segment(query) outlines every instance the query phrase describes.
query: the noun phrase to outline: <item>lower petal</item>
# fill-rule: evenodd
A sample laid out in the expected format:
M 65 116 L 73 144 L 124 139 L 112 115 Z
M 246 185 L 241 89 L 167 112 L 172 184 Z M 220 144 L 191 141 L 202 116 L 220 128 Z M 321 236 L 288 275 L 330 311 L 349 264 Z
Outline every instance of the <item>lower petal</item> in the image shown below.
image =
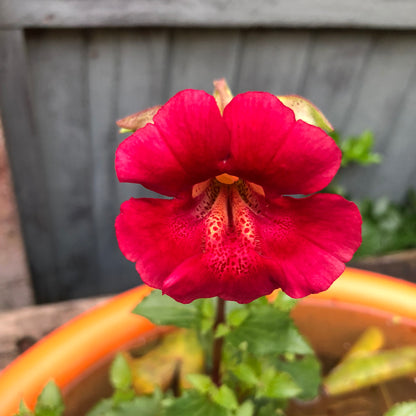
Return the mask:
M 260 220 L 259 231 L 264 242 L 265 256 L 273 258 L 275 266 L 275 281 L 288 295 L 297 298 L 326 290 L 338 278 L 345 268 L 344 263 L 350 260 L 361 243 L 361 217 L 356 205 L 337 195 L 323 194 L 318 194 L 308 198 L 298 199 L 286 197 L 275 199 L 265 214 Z
M 161 289 L 164 281 L 176 267 L 188 258 L 200 253 L 202 236 L 201 225 L 189 213 L 186 209 L 190 201 L 154 199 L 132 199 L 122 203 L 120 215 L 116 219 L 116 233 L 121 252 L 131 261 L 136 262 L 136 269 L 145 283 L 155 288 Z
M 162 288 L 163 292 L 182 303 L 189 303 L 196 299 L 218 296 L 225 300 L 235 301 L 241 303 L 248 303 L 262 296 L 269 294 L 276 288 L 276 284 L 274 280 L 274 264 L 268 259 L 263 258 L 253 251 L 251 251 L 249 260 L 246 264 L 245 270 L 240 272 L 216 273 L 212 268 L 212 260 L 210 255 L 201 255 L 193 257 L 185 261 L 177 268 L 173 272 L 165 281 Z M 235 257 L 229 257 L 230 262 L 239 260 Z

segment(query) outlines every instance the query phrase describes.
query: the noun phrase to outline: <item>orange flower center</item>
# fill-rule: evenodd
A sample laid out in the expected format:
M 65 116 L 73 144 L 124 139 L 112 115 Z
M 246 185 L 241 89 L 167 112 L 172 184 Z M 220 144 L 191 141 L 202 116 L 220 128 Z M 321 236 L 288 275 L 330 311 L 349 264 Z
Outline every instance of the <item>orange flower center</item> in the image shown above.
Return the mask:
M 239 179 L 238 177 L 225 173 L 217 176 L 216 175 L 216 179 L 220 182 L 227 185 L 230 185 L 238 181 Z

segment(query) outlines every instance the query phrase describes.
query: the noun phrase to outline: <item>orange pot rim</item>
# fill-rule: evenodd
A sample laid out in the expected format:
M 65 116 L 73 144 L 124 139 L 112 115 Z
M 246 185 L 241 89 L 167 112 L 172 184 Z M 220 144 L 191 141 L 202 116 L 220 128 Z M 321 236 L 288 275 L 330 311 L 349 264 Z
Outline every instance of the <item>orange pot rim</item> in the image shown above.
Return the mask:
M 144 318 L 131 313 L 132 309 L 152 290 L 145 286 L 139 286 L 113 298 L 107 302 L 80 315 L 59 328 L 44 338 L 23 354 L 0 373 L 0 415 L 7 416 L 15 414 L 22 398 L 29 407 L 33 406 L 39 393 L 49 380 L 53 379 L 62 388 L 66 387 L 91 366 L 119 350 L 134 338 L 153 329 L 154 325 Z M 343 274 L 328 291 L 305 298 L 302 302 L 312 302 L 316 300 L 346 303 L 379 310 L 416 321 L 416 285 L 399 279 L 363 270 L 347 268 Z

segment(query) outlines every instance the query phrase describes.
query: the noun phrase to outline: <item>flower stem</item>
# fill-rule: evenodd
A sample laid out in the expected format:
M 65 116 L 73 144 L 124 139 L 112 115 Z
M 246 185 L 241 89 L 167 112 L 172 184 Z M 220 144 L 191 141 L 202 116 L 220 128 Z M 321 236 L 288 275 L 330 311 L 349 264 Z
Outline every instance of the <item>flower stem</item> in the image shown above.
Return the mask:
M 222 350 L 224 339 L 223 335 L 222 337 L 215 338 L 213 344 L 213 355 L 212 380 L 217 386 L 221 385 L 221 369 L 220 371 L 221 364 Z M 225 301 L 218 297 L 217 300 L 217 308 L 216 319 L 214 325 L 214 335 L 219 324 L 226 322 L 225 321 Z

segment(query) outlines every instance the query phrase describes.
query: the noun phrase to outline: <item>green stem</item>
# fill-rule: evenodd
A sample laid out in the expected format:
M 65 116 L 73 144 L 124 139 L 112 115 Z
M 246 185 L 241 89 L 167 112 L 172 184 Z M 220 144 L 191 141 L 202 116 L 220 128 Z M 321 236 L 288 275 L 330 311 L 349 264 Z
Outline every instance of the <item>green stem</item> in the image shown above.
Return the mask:
M 221 386 L 221 369 L 220 371 L 221 364 L 222 352 L 224 337 L 214 338 L 213 347 L 213 355 L 212 380 L 217 386 Z M 216 319 L 213 330 L 214 330 L 214 335 L 219 324 L 226 322 L 225 321 L 225 302 L 222 298 L 217 298 L 217 308 Z

